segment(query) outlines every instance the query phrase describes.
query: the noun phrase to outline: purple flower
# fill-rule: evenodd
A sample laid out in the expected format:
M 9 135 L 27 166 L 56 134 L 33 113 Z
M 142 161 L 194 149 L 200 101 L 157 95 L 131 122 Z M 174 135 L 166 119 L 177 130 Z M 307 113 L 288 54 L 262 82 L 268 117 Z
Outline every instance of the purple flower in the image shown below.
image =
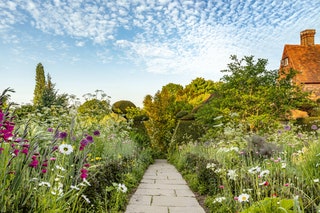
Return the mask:
M 318 129 L 317 125 L 313 124 L 311 127 L 312 130 L 317 130 Z
M 291 128 L 289 125 L 286 125 L 284 128 L 284 130 L 288 131 L 292 129 Z
M 94 136 L 100 136 L 100 131 L 98 130 L 96 130 L 93 132 Z
M 85 138 L 89 141 L 87 142 L 93 142 L 93 137 L 89 135 Z
M 63 139 L 67 137 L 67 133 L 65 132 L 60 132 L 59 134 L 59 138 Z
M 84 140 L 83 138 L 80 142 L 81 146 L 85 146 L 90 142 L 88 140 L 84 138 Z
M 47 131 L 49 132 L 53 132 L 53 128 L 48 128 Z

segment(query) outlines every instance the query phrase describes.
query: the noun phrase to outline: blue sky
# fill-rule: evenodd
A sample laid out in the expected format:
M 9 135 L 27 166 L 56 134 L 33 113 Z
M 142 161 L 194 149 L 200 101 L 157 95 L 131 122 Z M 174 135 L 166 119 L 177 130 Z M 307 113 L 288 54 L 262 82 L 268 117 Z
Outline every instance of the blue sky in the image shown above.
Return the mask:
M 46 72 L 50 74 L 58 92 L 72 94 L 83 100 L 82 95 L 93 92 L 98 89 L 111 96 L 111 103 L 120 100 L 129 100 L 141 107 L 145 95 L 153 95 L 165 85 L 169 83 L 176 83 L 185 86 L 197 77 L 218 81 L 222 76 L 221 70 L 226 68 L 232 54 L 242 57 L 246 55 L 252 55 L 256 58 L 268 59 L 268 69 L 278 69 L 284 44 L 300 44 L 300 31 L 311 28 L 318 31 L 315 38 L 316 43 L 320 43 L 320 0 L 299 0 L 293 1 L 273 0 L 152 0 L 7 0 L 1 0 L 0 5 L 0 90 L 10 87 L 16 91 L 11 100 L 18 103 L 31 103 L 35 82 L 35 70 L 38 63 L 42 63 Z

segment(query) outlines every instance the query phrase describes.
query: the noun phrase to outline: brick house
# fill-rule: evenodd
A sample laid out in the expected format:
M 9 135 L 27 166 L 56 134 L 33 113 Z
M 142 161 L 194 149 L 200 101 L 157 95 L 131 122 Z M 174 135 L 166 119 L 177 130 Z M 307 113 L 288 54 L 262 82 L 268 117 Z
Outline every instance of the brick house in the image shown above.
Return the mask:
M 301 84 L 306 91 L 312 91 L 312 99 L 316 99 L 320 97 L 320 44 L 315 44 L 315 38 L 316 30 L 312 29 L 307 29 L 300 32 L 300 44 L 296 45 L 289 44 L 285 44 L 280 65 L 280 71 L 283 70 L 285 71 L 291 68 L 300 72 L 297 75 L 293 80 L 293 83 Z

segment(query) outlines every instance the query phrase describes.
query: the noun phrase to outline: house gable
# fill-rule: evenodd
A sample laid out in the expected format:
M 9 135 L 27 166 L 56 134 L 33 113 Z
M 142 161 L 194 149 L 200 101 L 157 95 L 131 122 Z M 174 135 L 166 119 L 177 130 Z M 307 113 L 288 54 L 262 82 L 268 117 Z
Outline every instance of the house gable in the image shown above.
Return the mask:
M 300 33 L 300 39 L 301 37 L 300 45 L 295 45 L 285 44 L 280 65 L 280 70 L 285 72 L 292 68 L 293 69 L 299 72 L 295 78 L 293 79 L 294 83 L 303 84 L 304 88 L 309 91 L 311 90 L 319 96 L 320 94 L 320 44 L 315 44 L 314 41 L 315 30 L 305 30 Z

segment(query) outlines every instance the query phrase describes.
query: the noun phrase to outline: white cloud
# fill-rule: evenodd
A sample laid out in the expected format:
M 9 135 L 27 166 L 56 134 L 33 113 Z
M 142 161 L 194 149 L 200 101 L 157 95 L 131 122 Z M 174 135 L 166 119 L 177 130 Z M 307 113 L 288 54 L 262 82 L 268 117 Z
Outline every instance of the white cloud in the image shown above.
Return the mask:
M 16 23 L 30 25 L 30 23 L 39 30 L 49 34 L 64 36 L 77 40 L 73 43 L 77 46 L 85 46 L 82 40 L 91 41 L 95 45 L 110 49 L 114 48 L 118 51 L 122 51 L 122 55 L 134 63 L 139 63 L 147 67 L 149 72 L 165 73 L 200 72 L 210 72 L 224 67 L 229 58 L 230 54 L 257 54 L 262 56 L 266 51 L 274 53 L 281 51 L 288 38 L 290 34 L 296 34 L 305 28 L 315 28 L 320 30 L 320 5 L 318 1 L 307 2 L 302 0 L 293 1 L 261 0 L 240 1 L 168 0 L 105 1 L 91 0 L 74 1 L 70 0 L 55 0 L 49 1 L 31 0 L 27 1 L 17 0 L 9 0 L 0 3 L 0 34 L 3 38 L 7 38 L 7 42 L 13 42 L 18 37 L 8 37 L 10 33 L 14 35 L 17 31 L 9 31 Z M 96 54 L 105 63 L 109 63 L 112 59 L 111 54 L 101 51 Z M 121 29 L 126 29 L 129 35 L 122 35 Z M 52 50 L 57 49 L 56 46 L 52 46 Z
M 85 46 L 85 42 L 81 41 L 76 41 L 75 45 L 79 47 L 81 47 Z

